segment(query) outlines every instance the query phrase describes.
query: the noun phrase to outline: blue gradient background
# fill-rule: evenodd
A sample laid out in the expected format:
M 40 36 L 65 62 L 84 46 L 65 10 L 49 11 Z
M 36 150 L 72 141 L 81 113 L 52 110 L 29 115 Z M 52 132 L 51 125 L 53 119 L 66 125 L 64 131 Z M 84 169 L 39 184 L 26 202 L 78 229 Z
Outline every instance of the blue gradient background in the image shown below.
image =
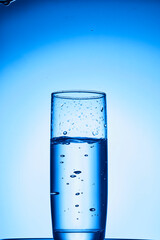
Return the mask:
M 125 238 L 147 238 L 160 239 L 160 142 L 159 138 L 160 128 L 160 14 L 160 1 L 154 1 L 68 1 L 42 1 L 18 0 L 7 7 L 0 5 L 0 159 L 0 238 L 26 237 L 52 237 L 50 211 L 49 186 L 50 182 L 49 169 L 50 107 L 50 95 L 52 91 L 74 89 L 99 90 L 107 93 L 108 109 L 109 173 L 109 193 L 106 237 Z

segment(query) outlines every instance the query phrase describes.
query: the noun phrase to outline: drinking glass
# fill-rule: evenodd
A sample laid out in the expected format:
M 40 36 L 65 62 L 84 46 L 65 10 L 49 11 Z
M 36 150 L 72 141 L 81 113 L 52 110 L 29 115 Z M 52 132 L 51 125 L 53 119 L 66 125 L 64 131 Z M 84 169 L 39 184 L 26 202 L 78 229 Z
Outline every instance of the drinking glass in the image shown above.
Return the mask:
M 105 235 L 105 230 L 107 210 L 107 125 L 106 102 L 106 94 L 102 92 L 74 91 L 64 91 L 62 92 L 56 92 L 52 93 L 51 106 L 51 156 L 50 160 L 51 186 L 50 192 L 51 202 L 51 213 L 52 219 L 53 235 L 56 240 L 103 240 Z

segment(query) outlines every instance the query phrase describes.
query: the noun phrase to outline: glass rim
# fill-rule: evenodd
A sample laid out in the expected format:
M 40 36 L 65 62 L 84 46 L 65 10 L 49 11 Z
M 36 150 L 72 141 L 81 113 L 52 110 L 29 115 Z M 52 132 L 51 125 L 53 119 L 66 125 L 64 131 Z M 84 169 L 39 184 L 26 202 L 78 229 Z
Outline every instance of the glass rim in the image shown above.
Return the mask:
M 64 91 L 60 91 L 52 92 L 51 95 L 53 97 L 62 99 L 75 100 L 87 100 L 98 99 L 106 97 L 106 93 L 99 91 L 95 91 L 79 90 L 68 90 Z

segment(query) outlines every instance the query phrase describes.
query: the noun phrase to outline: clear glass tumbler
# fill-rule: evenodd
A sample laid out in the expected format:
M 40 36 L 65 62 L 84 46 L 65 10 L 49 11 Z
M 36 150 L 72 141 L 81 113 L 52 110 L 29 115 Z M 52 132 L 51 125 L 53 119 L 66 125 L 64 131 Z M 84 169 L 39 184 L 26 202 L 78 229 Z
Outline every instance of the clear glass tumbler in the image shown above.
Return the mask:
M 51 108 L 51 157 L 50 161 L 51 177 L 51 190 L 50 194 L 51 198 L 51 210 L 53 231 L 53 235 L 56 240 L 100 240 L 104 239 L 106 222 L 107 206 L 107 125 L 106 102 L 106 97 L 105 93 L 101 92 L 73 91 L 67 91 L 52 93 Z

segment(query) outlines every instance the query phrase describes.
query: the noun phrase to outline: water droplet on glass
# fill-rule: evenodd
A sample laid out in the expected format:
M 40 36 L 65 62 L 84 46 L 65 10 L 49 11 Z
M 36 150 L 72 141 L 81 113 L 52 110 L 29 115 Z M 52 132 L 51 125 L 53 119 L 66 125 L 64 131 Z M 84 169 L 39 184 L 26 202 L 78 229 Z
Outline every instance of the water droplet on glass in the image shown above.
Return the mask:
M 77 205 L 76 203 L 75 207 L 79 207 L 78 203 Z
M 86 157 L 88 157 L 88 154 L 83 155 Z
M 65 131 L 64 130 L 63 135 L 66 135 L 67 133 L 67 131 Z
M 50 194 L 52 195 L 59 195 L 61 193 L 57 192 L 53 192 L 53 193 Z
M 93 212 L 93 211 L 97 210 L 94 208 L 90 208 L 89 210 Z
M 77 176 L 75 175 L 70 175 L 71 178 L 75 178 Z
M 66 183 L 66 185 L 69 185 L 69 183 Z
M 65 155 L 61 154 L 60 157 L 65 157 Z
M 78 192 L 76 193 L 74 194 L 76 195 L 80 195 L 80 193 Z
M 80 174 L 82 172 L 80 171 L 74 171 L 75 174 Z

